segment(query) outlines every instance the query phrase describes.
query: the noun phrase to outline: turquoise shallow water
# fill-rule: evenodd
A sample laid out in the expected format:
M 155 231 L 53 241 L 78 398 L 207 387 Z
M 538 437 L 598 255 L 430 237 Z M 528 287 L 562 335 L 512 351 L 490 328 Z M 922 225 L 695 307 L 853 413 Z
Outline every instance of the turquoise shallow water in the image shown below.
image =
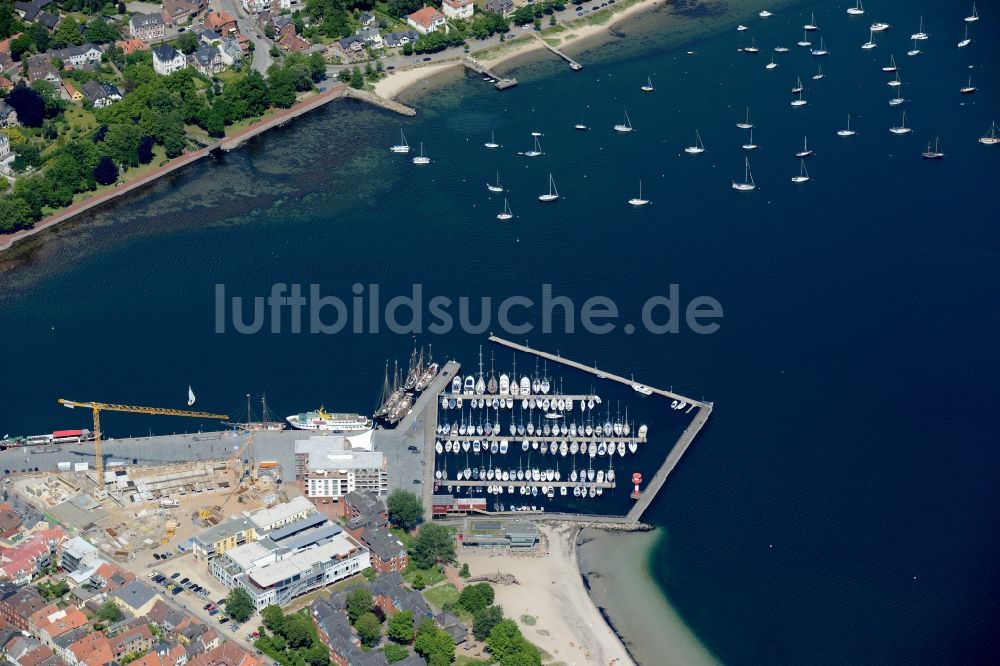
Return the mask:
M 652 19 L 625 26 L 629 38 L 580 56 L 587 67 L 577 75 L 544 58 L 517 68 L 522 85 L 501 95 L 465 75 L 416 100 L 419 116 L 409 121 L 353 104 L 330 106 L 216 161 L 205 161 L 118 205 L 56 230 L 44 244 L 2 275 L 0 314 L 6 381 L 0 383 L 0 431 L 15 433 L 85 425 L 85 417 L 56 406 L 56 397 L 181 406 L 187 384 L 194 384 L 204 408 L 235 409 L 247 392 L 265 390 L 280 415 L 323 404 L 364 411 L 374 407 L 385 360 L 409 354 L 409 335 L 215 335 L 214 284 L 225 283 L 231 294 L 262 295 L 276 282 L 321 284 L 325 292 L 348 296 L 352 283 L 379 283 L 387 298 L 420 281 L 427 293 L 460 296 L 538 294 L 543 282 L 579 302 L 595 294 L 610 295 L 630 322 L 646 300 L 677 282 L 683 299 L 710 294 L 725 307 L 721 331 L 713 335 L 533 334 L 510 336 L 716 402 L 712 418 L 646 517 L 668 533 L 653 553 L 652 572 L 680 616 L 715 656 L 726 663 L 985 663 L 996 651 L 999 456 L 996 449 L 998 236 L 991 198 L 999 153 L 975 142 L 998 114 L 998 13 L 984 11 L 969 51 L 958 51 L 966 6 L 951 1 L 922 9 L 929 39 L 917 60 L 904 56 L 920 10 L 893 4 L 852 22 L 837 3 L 799 4 L 766 21 L 745 17 L 749 34 L 731 29 L 675 43 Z M 607 391 L 652 425 L 651 460 L 668 446 L 680 425 L 666 406 Z M 757 192 L 739 196 L 728 185 L 743 173 L 742 133 L 734 127 L 748 104 L 753 109 Z M 912 136 L 895 138 L 887 129 L 899 120 L 880 68 L 892 51 L 900 63 Z M 811 81 L 817 62 L 793 45 L 811 9 L 832 53 L 823 63 L 826 79 Z M 444 354 L 472 364 L 483 335 L 418 336 Z M 113 436 L 184 429 L 202 424 L 118 417 L 105 424 Z M 435 163 L 422 171 L 387 152 L 401 124 L 412 144 L 422 140 Z M 504 227 L 493 219 L 501 204 L 484 189 L 498 168 L 517 218 Z M 807 186 L 791 186 L 803 133 L 815 151 Z M 873 54 L 859 49 L 875 16 L 894 24 Z M 564 200 L 547 208 L 536 202 L 551 170 Z M 803 75 L 809 106 L 797 111 L 787 105 L 796 74 Z M 919 159 L 926 141 L 940 135 L 946 159 L 932 164 Z M 653 206 L 633 211 L 625 204 L 640 179 Z M 765 52 L 780 41 L 793 49 L 768 73 Z M 695 159 L 682 153 L 699 128 L 709 152 Z M 546 156 L 532 162 L 521 157 L 535 129 Z M 622 137 L 611 130 L 627 107 L 636 132 Z M 835 136 L 849 112 L 859 135 L 849 142 Z M 480 148 L 492 129 L 505 147 L 493 155 Z M 753 35 L 764 52 L 755 57 L 735 52 Z M 960 96 L 972 63 L 976 95 Z M 650 96 L 637 89 L 648 75 L 658 89 Z M 594 128 L 584 135 L 571 129 L 582 119 Z

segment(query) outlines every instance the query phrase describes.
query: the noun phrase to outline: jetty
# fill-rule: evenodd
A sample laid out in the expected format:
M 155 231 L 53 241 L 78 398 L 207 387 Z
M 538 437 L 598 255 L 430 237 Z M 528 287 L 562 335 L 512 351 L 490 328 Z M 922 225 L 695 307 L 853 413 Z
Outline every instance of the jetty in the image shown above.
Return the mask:
M 503 90 L 518 85 L 517 78 L 510 78 L 504 77 L 496 73 L 477 60 L 467 55 L 462 61 L 463 65 L 474 72 L 488 77 L 495 80 L 494 87 L 498 90 Z
M 572 70 L 577 71 L 582 70 L 583 65 L 572 58 L 554 46 L 545 41 L 540 35 L 536 34 L 534 36 L 551 52 L 566 61 Z

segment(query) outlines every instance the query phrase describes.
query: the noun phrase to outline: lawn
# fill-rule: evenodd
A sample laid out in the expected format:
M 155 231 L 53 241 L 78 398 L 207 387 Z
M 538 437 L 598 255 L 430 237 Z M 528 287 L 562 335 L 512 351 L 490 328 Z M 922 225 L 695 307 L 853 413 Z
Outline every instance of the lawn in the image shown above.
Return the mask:
M 462 655 L 456 656 L 454 663 L 453 661 L 454 666 L 488 666 L 494 662 L 487 660 L 482 660 Z
M 420 569 L 411 564 L 403 573 L 403 577 L 405 582 L 412 585 L 414 579 L 418 573 L 422 575 L 425 586 L 430 587 L 444 580 L 445 576 L 442 568 L 438 566 L 431 569 Z
M 451 583 L 424 590 L 423 593 L 427 601 L 438 608 L 442 608 L 447 604 L 453 604 L 458 600 L 460 593 L 458 589 Z

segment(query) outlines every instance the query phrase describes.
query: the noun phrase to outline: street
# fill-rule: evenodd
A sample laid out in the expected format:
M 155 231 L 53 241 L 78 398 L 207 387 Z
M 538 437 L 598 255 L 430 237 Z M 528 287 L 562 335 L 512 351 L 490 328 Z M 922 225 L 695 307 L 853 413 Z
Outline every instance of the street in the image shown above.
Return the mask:
M 273 43 L 265 37 L 261 28 L 244 10 L 239 0 L 210 0 L 210 8 L 217 11 L 226 11 L 236 19 L 239 30 L 251 40 L 254 45 L 252 68 L 265 76 L 273 61 L 270 53 Z

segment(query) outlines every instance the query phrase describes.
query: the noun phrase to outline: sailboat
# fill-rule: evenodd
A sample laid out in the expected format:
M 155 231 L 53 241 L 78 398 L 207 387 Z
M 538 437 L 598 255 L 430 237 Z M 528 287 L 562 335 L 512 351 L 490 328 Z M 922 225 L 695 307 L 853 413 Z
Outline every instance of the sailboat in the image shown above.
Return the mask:
M 753 128 L 753 124 L 751 123 L 750 116 L 750 110 L 747 106 L 746 115 L 746 120 L 743 122 L 737 124 L 736 126 L 741 129 L 749 129 Z
M 394 145 L 390 147 L 391 152 L 404 154 L 409 153 L 410 149 L 402 129 L 400 130 L 401 136 L 401 140 L 400 144 Z
M 641 179 L 639 182 L 639 192 L 638 197 L 632 198 L 628 200 L 629 204 L 637 207 L 646 205 L 652 202 L 647 199 L 642 199 L 641 183 Z
M 915 39 L 913 42 L 913 47 L 907 51 L 907 55 L 912 57 L 913 56 L 920 55 L 921 51 L 918 47 Z
M 754 150 L 759 147 L 753 143 L 753 132 L 751 128 L 749 139 L 747 143 L 743 144 L 742 147 L 745 150 Z
M 490 141 L 484 144 L 485 147 L 489 149 L 495 149 L 501 147 L 495 141 L 495 134 L 491 130 L 491 137 Z
M 487 187 L 490 192 L 502 192 L 503 190 L 499 180 L 499 172 L 497 172 L 496 177 L 496 184 L 487 183 Z
M 912 129 L 906 126 L 906 115 L 904 110 L 902 117 L 902 121 L 900 125 L 890 128 L 890 132 L 899 135 L 910 133 Z
M 745 53 L 755 54 L 759 52 L 759 48 L 756 47 L 755 38 L 752 38 L 752 45 L 749 47 L 744 47 L 743 50 Z
M 877 47 L 877 45 L 874 39 L 874 31 L 870 31 L 870 36 L 868 41 L 862 44 L 861 48 L 866 50 L 873 49 Z
M 766 69 L 770 70 L 778 67 L 778 64 L 774 62 L 774 57 L 772 54 L 772 58 L 770 63 L 765 66 Z
M 774 52 L 779 53 L 786 53 L 790 50 L 786 47 L 782 46 L 778 46 L 774 47 Z
M 187 404 L 189 407 L 194 405 L 196 401 L 196 397 L 190 385 L 189 384 L 188 391 L 188 397 Z
M 791 182 L 796 183 L 803 183 L 811 180 L 806 169 L 804 159 L 800 159 L 800 174 L 791 178 Z
M 891 87 L 897 87 L 902 85 L 899 75 L 899 73 L 897 69 L 895 78 L 886 83 Z
M 810 42 L 807 35 L 804 31 L 803 38 L 797 44 L 798 46 L 803 47 L 808 47 L 812 45 L 811 40 Z
M 804 137 L 803 150 L 796 152 L 796 157 L 801 158 L 812 156 L 814 154 L 812 150 L 808 149 L 807 142 L 807 137 Z
M 825 46 L 825 42 L 823 37 L 821 37 L 820 45 L 818 49 L 811 49 L 811 54 L 814 56 L 825 56 L 829 53 Z
M 423 154 L 423 145 L 421 141 L 420 146 L 420 155 L 412 159 L 412 163 L 416 165 L 425 165 L 430 164 L 431 160 Z
M 751 191 L 755 189 L 755 185 L 753 181 L 752 174 L 750 171 L 749 162 L 748 158 L 745 158 L 745 180 L 741 183 L 734 181 L 732 183 L 732 189 L 739 191 Z
M 847 137 L 854 136 L 856 132 L 850 128 L 850 123 L 851 117 L 848 113 L 847 120 L 847 125 L 846 129 L 840 130 L 837 131 L 837 135 L 843 137 Z
M 896 87 L 897 95 L 896 97 L 890 98 L 889 103 L 890 106 L 897 106 L 903 104 L 906 100 L 902 95 L 902 86 Z
M 537 135 L 533 135 L 533 148 L 528 151 L 523 152 L 522 154 L 527 157 L 537 157 L 543 154 L 541 150 Z
M 978 14 L 977 12 L 975 3 L 974 2 L 971 15 L 964 18 L 964 22 L 975 22 L 979 20 Z
M 574 129 L 581 131 L 585 131 L 589 129 L 587 125 L 582 122 L 581 122 L 574 125 Z
M 549 192 L 538 196 L 538 200 L 541 202 L 552 202 L 559 199 L 559 195 L 554 183 L 554 180 L 550 172 L 549 177 Z
M 655 89 L 654 88 L 651 82 L 651 78 L 647 76 L 647 82 L 645 85 L 641 86 L 641 90 L 644 92 L 651 92 Z
M 990 130 L 984 136 L 979 139 L 979 143 L 986 145 L 995 145 L 1000 143 L 1000 137 L 998 137 L 998 128 L 996 122 L 992 122 Z
M 894 59 L 894 55 L 890 54 L 890 59 L 891 61 L 889 65 L 881 67 L 883 72 L 891 73 L 897 71 L 897 66 Z
M 809 22 L 803 26 L 804 30 L 809 31 L 813 31 L 818 30 L 818 26 L 815 23 L 815 18 L 814 13 L 811 13 L 811 17 Z
M 624 112 L 624 119 L 623 123 L 617 124 L 614 126 L 614 130 L 618 132 L 625 133 L 633 131 L 629 118 L 627 114 L 627 109 Z
M 890 24 L 884 22 L 880 22 L 876 21 L 870 27 L 871 30 L 875 32 L 879 32 L 887 30 L 890 26 Z
M 932 151 L 930 142 L 928 142 L 927 150 L 922 154 L 924 159 L 941 159 L 945 154 L 939 151 L 939 138 L 935 138 L 934 144 L 934 148 Z
M 800 90 L 797 99 L 791 101 L 790 104 L 793 107 L 800 107 L 804 106 L 808 103 L 807 100 L 802 99 L 802 94 Z
M 911 35 L 911 39 L 916 40 L 924 40 L 928 39 L 929 35 L 923 31 L 923 18 L 921 15 L 919 25 L 918 32 Z
M 813 81 L 814 80 L 819 80 L 824 78 L 825 76 L 823 73 L 821 64 L 818 67 L 817 73 L 812 76 Z
M 790 90 L 794 94 L 800 93 L 805 89 L 801 81 L 801 78 L 797 76 L 797 81 L 795 86 Z
M 861 1 L 862 0 L 858 0 L 856 6 L 852 8 L 848 8 L 846 11 L 848 15 L 855 16 L 864 15 L 864 10 Z
M 705 149 L 698 130 L 696 130 L 696 141 L 694 146 L 685 147 L 684 151 L 689 154 L 698 154 L 703 153 Z
M 971 44 L 972 40 L 968 35 L 968 24 L 965 27 L 965 37 L 957 44 L 958 48 L 964 48 Z
M 504 202 L 504 209 L 502 213 L 497 214 L 497 219 L 503 221 L 511 219 L 513 217 L 507 200 L 505 197 Z
M 968 84 L 960 89 L 960 93 L 965 94 L 970 94 L 976 92 L 977 88 L 971 84 L 971 75 L 968 80 Z
M 759 16 L 762 18 L 768 18 L 774 15 L 771 12 L 766 10 L 763 10 L 759 12 Z

